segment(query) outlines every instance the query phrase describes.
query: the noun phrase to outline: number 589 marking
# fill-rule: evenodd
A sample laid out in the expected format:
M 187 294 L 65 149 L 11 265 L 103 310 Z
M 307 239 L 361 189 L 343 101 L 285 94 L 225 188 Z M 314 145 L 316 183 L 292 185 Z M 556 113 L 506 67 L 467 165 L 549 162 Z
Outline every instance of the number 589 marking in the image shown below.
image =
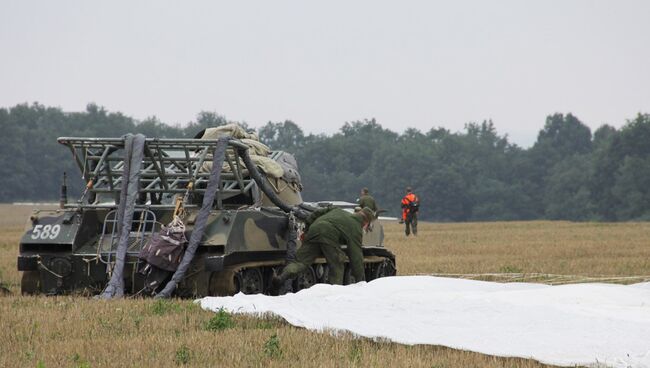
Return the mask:
M 47 225 L 36 225 L 33 229 L 31 236 L 32 239 L 55 239 L 59 235 L 60 231 L 60 224 L 51 225 Z

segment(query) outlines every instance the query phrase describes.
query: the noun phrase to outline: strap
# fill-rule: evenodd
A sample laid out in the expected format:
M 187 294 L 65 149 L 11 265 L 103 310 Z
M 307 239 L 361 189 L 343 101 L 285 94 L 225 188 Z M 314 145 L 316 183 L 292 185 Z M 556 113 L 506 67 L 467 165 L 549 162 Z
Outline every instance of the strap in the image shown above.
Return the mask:
M 124 281 L 123 274 L 128 244 L 136 198 L 138 194 L 138 184 L 142 162 L 145 142 L 145 136 L 141 134 L 134 135 L 129 134 L 125 136 L 124 170 L 122 178 L 122 186 L 120 194 L 120 201 L 117 212 L 117 216 L 119 229 L 119 240 L 116 252 L 116 259 L 113 271 L 110 279 L 106 287 L 99 298 L 104 299 L 109 299 L 122 297 L 124 293 Z
M 221 170 L 225 156 L 225 152 L 228 145 L 228 138 L 219 138 L 215 147 L 213 157 L 213 164 L 208 184 L 204 196 L 201 208 L 197 216 L 188 246 L 177 269 L 162 291 L 155 296 L 156 299 L 165 298 L 169 298 L 176 288 L 178 284 L 184 277 L 194 257 L 196 251 L 203 236 L 209 214 L 211 210 L 220 185 Z

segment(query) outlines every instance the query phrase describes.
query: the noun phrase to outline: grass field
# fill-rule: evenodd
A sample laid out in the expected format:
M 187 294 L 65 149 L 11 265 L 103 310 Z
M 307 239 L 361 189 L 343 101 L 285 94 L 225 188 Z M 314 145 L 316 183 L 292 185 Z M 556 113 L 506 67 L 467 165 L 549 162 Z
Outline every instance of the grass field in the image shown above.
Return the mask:
M 346 335 L 336 337 L 295 328 L 277 319 L 234 316 L 203 311 L 189 300 L 162 301 L 130 299 L 107 302 L 78 297 L 19 297 L 19 274 L 16 270 L 17 245 L 30 209 L 0 204 L 0 281 L 14 294 L 0 298 L 0 367 L 173 367 L 177 366 L 198 367 L 282 367 L 286 366 L 355 367 L 401 366 L 408 367 L 539 367 L 544 366 L 531 360 L 494 357 L 435 346 L 408 346 L 356 338 Z M 399 275 L 439 273 L 543 273 L 600 276 L 623 276 L 650 275 L 650 223 L 626 223 L 616 224 L 549 222 L 500 222 L 496 223 L 420 224 L 419 238 L 405 238 L 400 225 L 393 223 L 386 224 L 386 245 L 397 255 Z

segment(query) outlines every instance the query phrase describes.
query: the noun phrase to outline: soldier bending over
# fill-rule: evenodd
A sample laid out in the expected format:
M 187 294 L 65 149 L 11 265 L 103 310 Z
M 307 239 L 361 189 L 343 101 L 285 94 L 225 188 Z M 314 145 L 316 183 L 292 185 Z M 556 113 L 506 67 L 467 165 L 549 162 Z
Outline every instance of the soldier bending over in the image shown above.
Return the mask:
M 272 280 L 272 293 L 276 294 L 282 284 L 287 280 L 294 278 L 304 271 L 314 262 L 317 257 L 324 256 L 329 267 L 329 283 L 342 285 L 343 280 L 345 253 L 348 256 L 352 273 L 357 282 L 365 280 L 365 275 L 363 261 L 363 254 L 361 246 L 363 230 L 375 219 L 375 213 L 367 207 L 353 214 L 338 208 L 327 207 L 313 212 L 306 220 L 306 227 L 302 246 L 298 249 L 295 260 L 288 264 L 279 276 L 274 276 Z M 347 244 L 346 252 L 342 251 L 341 244 Z

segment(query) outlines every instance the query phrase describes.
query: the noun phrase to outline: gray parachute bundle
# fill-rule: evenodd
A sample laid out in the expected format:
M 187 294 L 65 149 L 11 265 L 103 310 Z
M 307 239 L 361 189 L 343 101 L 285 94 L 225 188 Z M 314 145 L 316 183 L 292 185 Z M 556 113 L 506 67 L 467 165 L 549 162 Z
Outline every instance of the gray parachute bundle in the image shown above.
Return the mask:
M 119 240 L 116 252 L 116 259 L 110 280 L 103 292 L 99 297 L 103 299 L 121 298 L 124 294 L 124 281 L 123 274 L 126 255 L 136 199 L 138 194 L 139 176 L 143 155 L 145 140 L 145 136 L 141 134 L 133 135 L 128 133 L 124 138 L 124 163 L 120 201 L 117 212 L 117 216 L 119 229 Z
M 207 222 L 208 217 L 213 205 L 214 200 L 220 184 L 221 168 L 223 163 L 228 142 L 228 138 L 219 138 L 215 147 L 213 157 L 213 163 L 209 181 L 203 199 L 202 206 L 195 221 L 195 225 L 190 238 L 189 244 L 177 269 L 171 279 L 162 290 L 154 298 L 169 298 L 176 288 L 178 284 L 183 278 L 187 271 L 203 236 Z

